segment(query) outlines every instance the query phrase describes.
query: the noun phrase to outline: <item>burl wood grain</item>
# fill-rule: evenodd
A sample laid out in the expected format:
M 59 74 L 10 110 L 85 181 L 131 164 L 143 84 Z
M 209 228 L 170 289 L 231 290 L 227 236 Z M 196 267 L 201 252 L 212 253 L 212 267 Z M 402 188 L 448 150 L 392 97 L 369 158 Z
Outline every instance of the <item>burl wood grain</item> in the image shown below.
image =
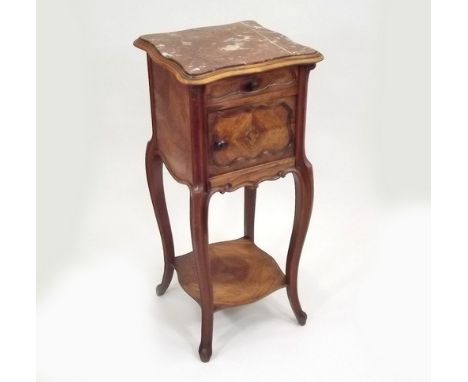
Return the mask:
M 267 295 L 280 288 L 285 286 L 285 276 L 272 257 L 260 249 L 250 240 L 243 238 L 236 240 L 210 244 L 208 248 L 209 260 L 213 290 L 213 304 L 215 310 L 251 303 Z M 180 284 L 187 293 L 199 303 L 200 296 L 193 252 L 176 258 L 175 266 Z
M 192 159 L 191 128 L 189 98 L 189 88 L 177 81 L 173 74 L 158 64 L 150 62 L 150 69 L 154 84 L 151 91 L 154 92 L 154 98 L 156 139 L 159 153 L 162 157 L 169 171 L 177 180 L 187 184 L 192 184 Z
M 282 34 L 269 30 L 254 21 L 242 21 L 236 23 L 192 29 L 175 32 L 143 35 L 135 41 L 134 45 L 146 51 L 152 59 L 159 62 L 173 72 L 181 82 L 189 84 L 205 84 L 223 78 L 241 74 L 252 73 L 268 70 L 280 67 L 315 63 L 320 61 L 324 58 L 320 53 L 313 49 L 294 42 Z
M 293 142 L 295 117 L 294 118 L 295 101 L 294 96 L 269 102 L 213 112 L 208 115 L 209 142 L 209 174 L 214 175 L 294 155 L 294 148 Z

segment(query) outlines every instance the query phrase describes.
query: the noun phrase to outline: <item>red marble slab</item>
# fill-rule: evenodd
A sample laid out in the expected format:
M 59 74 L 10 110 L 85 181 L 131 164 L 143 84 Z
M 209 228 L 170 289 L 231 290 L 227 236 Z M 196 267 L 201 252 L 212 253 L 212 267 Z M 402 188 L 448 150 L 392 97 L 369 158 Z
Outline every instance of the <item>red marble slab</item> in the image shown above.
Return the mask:
M 212 72 L 225 68 L 259 63 L 281 58 L 296 56 L 311 56 L 320 57 L 317 61 L 321 61 L 321 54 L 312 48 L 296 43 L 283 35 L 265 28 L 254 21 L 243 21 L 230 24 L 198 28 L 169 33 L 150 34 L 141 36 L 140 39 L 149 42 L 164 57 L 177 63 L 189 76 L 195 76 Z

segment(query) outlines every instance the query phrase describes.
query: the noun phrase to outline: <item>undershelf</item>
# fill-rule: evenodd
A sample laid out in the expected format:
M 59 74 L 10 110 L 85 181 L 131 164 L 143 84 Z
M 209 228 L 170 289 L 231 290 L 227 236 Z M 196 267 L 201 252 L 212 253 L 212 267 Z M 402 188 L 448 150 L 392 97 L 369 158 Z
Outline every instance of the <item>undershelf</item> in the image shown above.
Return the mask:
M 273 258 L 259 248 L 249 239 L 241 238 L 241 239 L 210 244 L 208 250 L 210 262 L 213 291 L 213 300 L 215 310 L 251 303 L 260 299 L 285 286 L 285 276 Z M 200 303 L 200 297 L 194 255 L 190 253 L 175 258 L 175 267 L 181 287 L 196 301 Z

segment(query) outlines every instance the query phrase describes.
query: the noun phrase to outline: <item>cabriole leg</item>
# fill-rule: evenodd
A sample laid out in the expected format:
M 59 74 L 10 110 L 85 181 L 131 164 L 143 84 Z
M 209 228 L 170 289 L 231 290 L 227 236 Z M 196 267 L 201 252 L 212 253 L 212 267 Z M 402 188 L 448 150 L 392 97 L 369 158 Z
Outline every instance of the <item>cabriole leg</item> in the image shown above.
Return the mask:
M 208 252 L 208 215 L 209 195 L 203 188 L 195 188 L 191 190 L 190 201 L 190 216 L 192 243 L 194 256 L 198 279 L 200 294 L 200 303 L 202 315 L 201 338 L 199 349 L 200 359 L 204 362 L 209 362 L 212 352 L 213 316 L 214 312 L 213 305 L 213 294 L 209 259 Z
M 305 325 L 307 318 L 306 314 L 302 309 L 298 296 L 297 283 L 299 262 L 311 215 L 313 200 L 313 180 L 312 167 L 308 161 L 293 171 L 295 186 L 295 212 L 293 229 L 287 258 L 286 271 L 287 292 L 291 307 L 300 325 Z
M 162 161 L 153 146 L 152 141 L 147 144 L 146 157 L 146 168 L 147 180 L 149 188 L 154 211 L 157 221 L 161 237 L 164 256 L 164 271 L 161 283 L 156 287 L 156 292 L 159 297 L 164 294 L 169 286 L 173 276 L 174 270 L 174 247 L 172 233 L 166 204 L 163 181 L 162 166 Z

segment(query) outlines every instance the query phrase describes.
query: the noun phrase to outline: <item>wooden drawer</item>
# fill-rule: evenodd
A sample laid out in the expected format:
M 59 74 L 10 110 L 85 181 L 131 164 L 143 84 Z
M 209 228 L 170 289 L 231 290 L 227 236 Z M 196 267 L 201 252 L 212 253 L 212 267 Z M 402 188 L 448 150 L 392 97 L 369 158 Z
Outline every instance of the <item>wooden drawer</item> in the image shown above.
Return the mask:
M 295 97 L 287 97 L 260 103 L 217 111 L 208 113 L 209 155 L 208 169 L 211 176 L 287 157 L 293 156 L 294 150 L 295 102 Z
M 283 96 L 290 96 L 296 94 L 297 84 L 297 67 L 288 67 L 261 73 L 226 78 L 207 85 L 205 93 L 207 106 L 220 106 L 227 105 L 232 102 L 242 103 L 249 102 L 249 97 L 260 96 L 265 94 L 274 93 L 274 97 Z

